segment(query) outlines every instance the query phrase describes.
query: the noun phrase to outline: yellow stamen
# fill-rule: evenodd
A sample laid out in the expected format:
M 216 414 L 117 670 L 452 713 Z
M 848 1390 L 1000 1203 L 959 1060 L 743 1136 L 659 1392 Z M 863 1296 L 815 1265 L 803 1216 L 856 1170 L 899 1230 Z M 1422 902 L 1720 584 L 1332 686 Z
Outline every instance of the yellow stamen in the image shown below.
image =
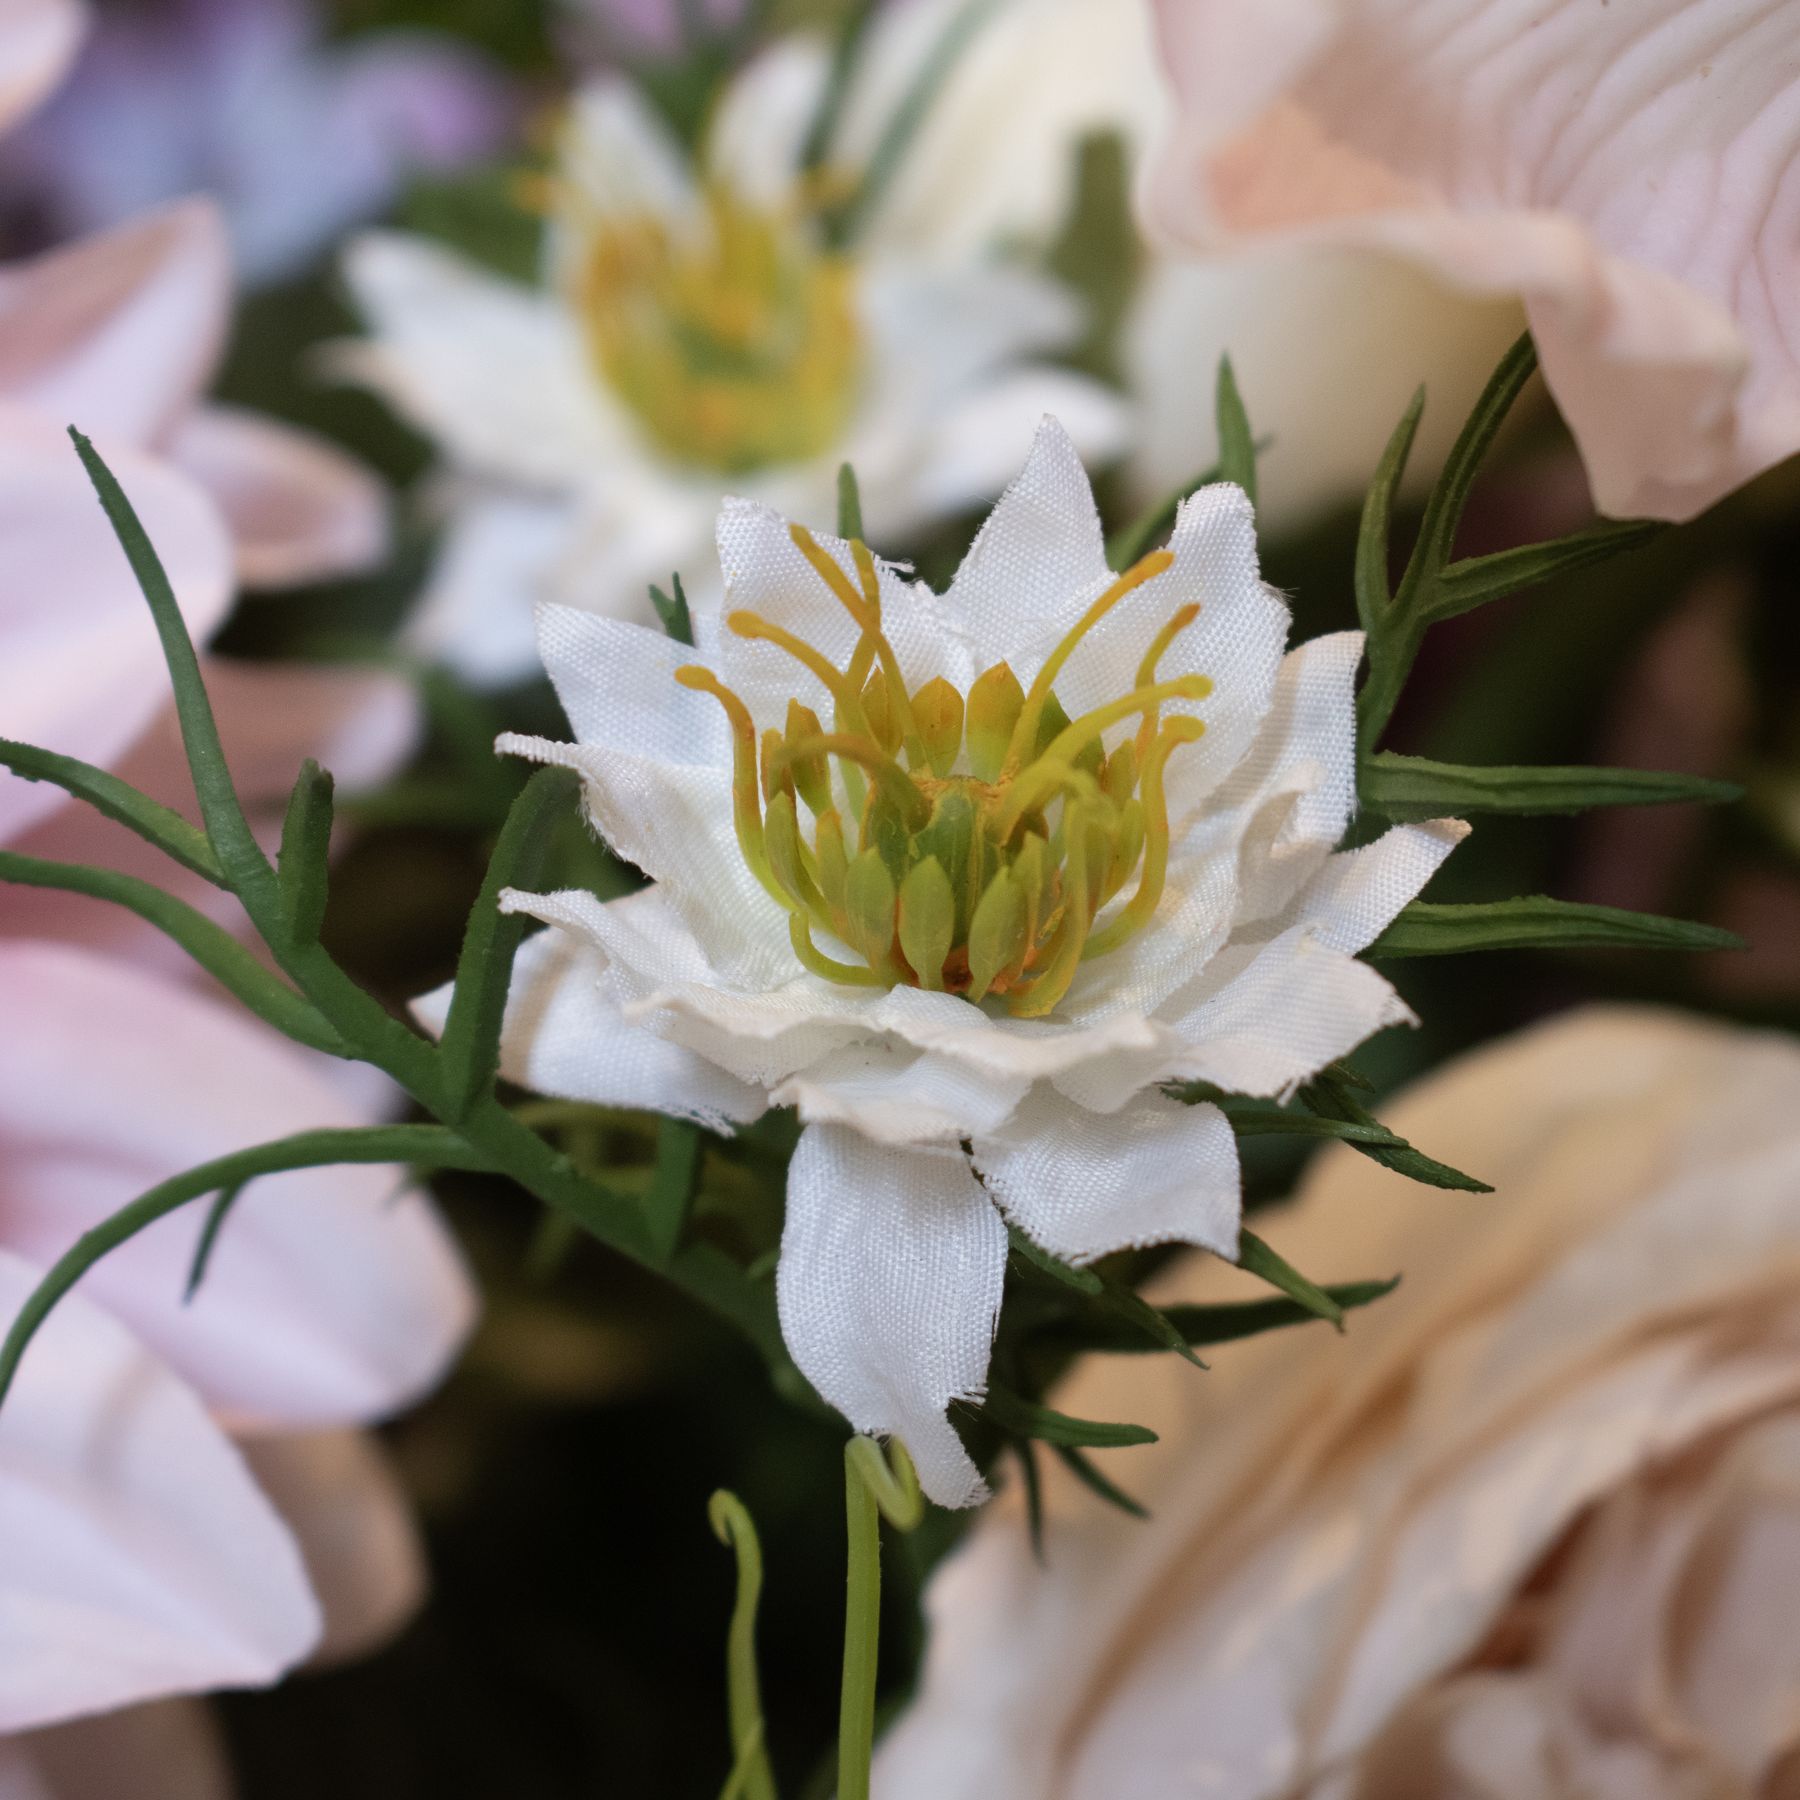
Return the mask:
M 784 744 L 772 759 L 772 767 L 779 773 L 797 758 L 818 754 L 827 754 L 854 762 L 869 770 L 881 790 L 895 800 L 909 829 L 915 831 L 927 824 L 931 814 L 930 802 L 898 764 L 863 739 L 844 734 L 826 734 Z
M 1135 685 L 1140 690 L 1155 682 L 1158 665 L 1175 638 L 1197 618 L 1201 609 L 1197 603 L 1190 603 L 1180 608 L 1154 637 L 1136 672 Z M 1157 710 L 1153 708 L 1146 712 L 1137 734 L 1136 747 L 1137 758 L 1141 762 L 1156 734 L 1158 719 Z
M 733 743 L 733 783 L 734 827 L 744 861 L 761 884 L 786 911 L 796 904 L 774 877 L 766 856 L 760 808 L 756 734 L 752 717 L 741 699 L 703 665 L 684 665 L 675 671 L 675 681 L 690 690 L 708 693 L 720 702 L 730 724 Z
M 1173 552 L 1163 549 L 1148 554 L 1112 582 L 1057 645 L 1034 679 L 1009 745 L 1003 776 L 1018 771 L 1035 739 L 1039 719 L 1053 683 L 1079 643 L 1121 600 L 1171 566 L 1174 560 Z
M 1121 945 L 1146 924 L 1159 904 L 1165 882 L 1170 844 L 1163 771 L 1169 756 L 1181 744 L 1197 741 L 1206 731 L 1203 721 L 1185 716 L 1169 720 L 1146 756 L 1142 777 L 1142 796 L 1145 826 L 1142 874 L 1134 896 L 1107 925 L 1093 935 L 1083 952 L 1087 958 L 1097 957 Z
M 868 722 L 862 708 L 859 692 L 849 685 L 845 675 L 812 646 L 781 627 L 752 612 L 740 609 L 729 614 L 725 623 L 735 635 L 750 641 L 767 641 L 782 650 L 806 667 L 831 693 L 841 715 L 853 730 L 868 732 Z

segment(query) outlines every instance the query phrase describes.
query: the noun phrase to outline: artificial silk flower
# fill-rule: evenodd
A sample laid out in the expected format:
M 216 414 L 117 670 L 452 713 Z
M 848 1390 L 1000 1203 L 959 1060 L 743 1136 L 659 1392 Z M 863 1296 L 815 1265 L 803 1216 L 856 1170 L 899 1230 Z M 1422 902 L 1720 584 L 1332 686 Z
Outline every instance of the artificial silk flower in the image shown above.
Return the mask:
M 1320 1281 L 1404 1271 L 1400 1289 L 1354 1318 L 1348 1343 L 1314 1327 L 1234 1345 L 1204 1378 L 1143 1359 L 1090 1358 L 1054 1401 L 1086 1417 L 1133 1417 L 1162 1433 L 1118 1470 L 1152 1518 L 1129 1520 L 1053 1473 L 1045 1488 L 1044 1560 L 1034 1559 L 1020 1505 L 999 1506 L 936 1579 L 928 1601 L 933 1646 L 918 1704 L 885 1743 L 873 1790 L 883 1800 L 1167 1800 L 1499 1800 L 1754 1800 L 1783 1792 L 1796 1755 L 1800 1385 L 1800 1051 L 1791 1040 L 1648 1009 L 1590 1008 L 1539 1026 L 1436 1072 L 1391 1109 L 1392 1128 L 1494 1182 L 1497 1193 L 1474 1208 L 1441 1207 L 1354 1153 L 1327 1150 L 1293 1202 L 1257 1222 L 1280 1251 Z M 1234 1272 L 1192 1261 L 1167 1273 L 1156 1299 L 1238 1299 Z
M 1800 116 L 1800 15 L 1790 6 L 1699 0 L 1546 8 L 1532 0 L 1452 0 L 1428 8 L 1400 0 L 1275 0 L 1248 10 L 1227 0 L 1156 0 L 1164 47 L 1183 113 L 1154 178 L 1152 210 L 1169 231 L 1202 248 L 1274 240 L 1355 247 L 1398 259 L 1471 294 L 1521 297 L 1550 387 L 1583 452 L 1597 504 L 1607 513 L 1684 519 L 1800 447 L 1800 364 L 1795 355 L 1794 131 Z
M 10 0 L 0 11 L 0 130 L 5 130 L 37 106 L 63 77 L 88 25 L 89 14 L 80 0 Z
M 148 1703 L 0 1740 L 0 1800 L 116 1800 L 128 1793 L 132 1800 L 233 1800 L 236 1791 L 222 1734 L 203 1701 L 180 1699 Z
M 678 1113 L 720 1128 L 790 1105 L 805 1124 L 790 1170 L 777 1290 L 785 1338 L 801 1370 L 858 1430 L 900 1435 L 934 1500 L 966 1506 L 984 1489 L 944 1409 L 982 1395 L 1011 1222 L 1055 1255 L 1082 1263 L 1121 1246 L 1181 1240 L 1236 1256 L 1241 1194 L 1235 1138 L 1221 1110 L 1170 1098 L 1162 1084 L 1188 1078 L 1259 1096 L 1280 1093 L 1409 1011 L 1357 954 L 1420 889 L 1466 828 L 1446 821 L 1399 827 L 1355 852 L 1333 854 L 1355 802 L 1352 689 L 1361 635 L 1329 635 L 1283 655 L 1289 612 L 1259 578 L 1250 505 L 1237 487 L 1208 487 L 1184 505 L 1169 547 L 1115 574 L 1079 457 L 1064 431 L 1045 420 L 1031 455 L 942 596 L 848 543 L 814 536 L 757 503 L 728 500 L 718 522 L 725 599 L 695 608 L 695 650 L 638 625 L 552 605 L 538 615 L 544 657 L 579 741 L 503 738 L 503 748 L 581 772 L 592 822 L 655 885 L 608 905 L 581 891 L 505 898 L 556 928 L 525 946 L 504 1043 L 509 1073 L 543 1092 Z
M 922 259 L 888 244 L 876 228 L 834 241 L 827 214 L 855 182 L 855 167 L 808 172 L 802 151 L 829 77 L 825 49 L 809 40 L 782 43 L 760 55 L 724 92 L 695 166 L 632 85 L 607 77 L 576 96 L 564 130 L 542 289 L 522 289 L 419 239 L 377 234 L 353 244 L 345 267 L 374 337 L 344 350 L 345 369 L 379 389 L 441 445 L 450 467 L 448 542 L 416 628 L 418 644 L 479 681 L 515 680 L 534 667 L 530 610 L 538 599 L 648 621 L 647 584 L 703 566 L 720 493 L 733 489 L 796 515 L 828 511 L 840 463 L 855 465 L 870 530 L 882 539 L 991 497 L 1004 484 L 1044 410 L 1061 412 L 1089 454 L 1108 455 L 1122 444 L 1122 409 L 1100 384 L 1034 360 L 1079 335 L 1080 309 L 1064 288 L 1019 266 L 989 258 Z
M 1132 499 L 1146 506 L 1189 481 L 1218 456 L 1212 391 L 1220 356 L 1228 353 L 1257 429 L 1271 440 L 1259 460 L 1258 519 L 1265 531 L 1300 523 L 1327 506 L 1357 501 L 1396 421 L 1420 383 L 1431 395 L 1410 471 L 1420 489 L 1438 465 L 1497 359 L 1524 327 L 1516 302 L 1473 299 L 1420 272 L 1363 250 L 1269 246 L 1210 256 L 1156 236 L 1141 246 L 1138 276 L 1120 328 L 1119 355 L 1134 422 L 1123 470 Z M 1175 116 L 1175 98 L 1157 52 L 1150 0 L 999 0 L 955 61 L 874 216 L 883 239 L 928 259 L 1020 244 L 1050 247 L 1070 218 L 1082 138 L 1107 133 L 1123 145 L 1126 180 L 1134 184 Z M 872 149 L 873 126 L 914 82 L 962 11 L 962 0 L 913 0 L 877 16 L 853 91 L 851 158 Z

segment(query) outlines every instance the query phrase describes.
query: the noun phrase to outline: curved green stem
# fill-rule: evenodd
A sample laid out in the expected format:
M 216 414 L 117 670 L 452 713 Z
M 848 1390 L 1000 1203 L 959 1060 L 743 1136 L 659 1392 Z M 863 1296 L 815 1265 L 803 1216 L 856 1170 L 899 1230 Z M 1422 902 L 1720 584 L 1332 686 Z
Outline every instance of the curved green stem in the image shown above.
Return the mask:
M 720 1800 L 776 1800 L 776 1789 L 767 1754 L 755 1646 L 756 1619 L 763 1579 L 761 1552 L 753 1521 L 740 1500 L 727 1490 L 718 1490 L 709 1500 L 708 1515 L 715 1536 L 733 1551 L 737 1565 L 737 1593 L 727 1640 L 728 1710 L 735 1765 Z
M 868 1800 L 873 1749 L 881 1596 L 880 1520 L 884 1517 L 898 1530 L 911 1531 L 923 1516 L 923 1500 L 910 1457 L 898 1439 L 892 1442 L 887 1458 L 874 1440 L 859 1435 L 850 1439 L 845 1448 L 845 1480 L 848 1553 L 845 1629 L 840 1702 L 837 1800 Z

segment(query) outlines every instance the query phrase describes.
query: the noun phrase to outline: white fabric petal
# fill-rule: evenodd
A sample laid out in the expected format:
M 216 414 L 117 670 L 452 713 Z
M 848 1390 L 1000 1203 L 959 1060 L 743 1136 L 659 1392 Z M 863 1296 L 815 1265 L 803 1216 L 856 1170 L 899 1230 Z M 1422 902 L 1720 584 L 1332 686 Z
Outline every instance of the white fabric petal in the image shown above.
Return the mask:
M 81 1295 L 65 1297 L 29 1349 L 6 1403 L 0 1452 L 0 1731 L 17 1731 L 162 1695 L 269 1683 L 305 1655 L 319 1634 L 319 1618 L 298 1554 L 277 1517 L 195 1395 Z M 11 1320 L 38 1279 L 34 1267 L 0 1250 L 0 1315 Z
M 400 1407 L 437 1379 L 471 1325 L 475 1300 L 458 1251 L 423 1196 L 397 1193 L 400 1170 L 360 1165 L 295 1171 L 256 1179 L 238 1198 L 218 1237 L 201 1290 L 182 1302 L 206 1210 L 203 1202 L 166 1217 L 100 1262 L 84 1286 L 160 1352 L 222 1413 L 241 1425 L 318 1425 L 365 1421 Z M 40 1263 L 61 1255 L 79 1234 L 157 1182 L 223 1153 L 309 1129 L 362 1124 L 319 1060 L 185 981 L 168 980 L 63 945 L 0 942 L 0 991 L 5 992 L 9 1030 L 0 1036 L 0 1134 L 8 1148 L 0 1173 L 0 1242 Z
M 569 930 L 551 928 L 527 940 L 516 958 L 502 1039 L 502 1074 L 536 1093 L 598 1105 L 641 1108 L 692 1119 L 714 1130 L 727 1131 L 760 1115 L 768 1103 L 761 1089 L 735 1079 L 715 1063 L 643 1027 L 626 1022 L 606 982 L 606 957 L 591 941 Z M 432 1030 L 441 1031 L 449 1009 L 449 985 L 413 1002 L 413 1012 Z
M 705 767 L 729 784 L 733 754 L 724 711 L 714 697 L 688 689 L 676 682 L 676 671 L 700 660 L 693 647 L 679 643 L 660 630 L 559 605 L 545 604 L 536 611 L 537 641 L 542 660 L 577 739 L 583 747 Z
M 974 1161 L 983 1181 L 1008 1218 L 1051 1254 L 1079 1265 L 1118 1249 L 1176 1242 L 1195 1244 L 1236 1261 L 1241 1217 L 1240 1169 L 1235 1135 L 1221 1110 L 1209 1104 L 1189 1106 L 1156 1092 L 1105 1116 L 1074 1108 L 1054 1090 L 1039 1089 L 998 1138 L 974 1140 Z
M 310 1660 L 316 1666 L 357 1659 L 381 1648 L 405 1626 L 422 1604 L 428 1583 L 425 1555 L 406 1491 L 375 1436 L 354 1430 L 274 1436 L 242 1447 L 247 1466 L 296 1539 L 313 1592 L 324 1614 L 324 1633 Z
M 971 642 L 981 668 L 1011 657 L 1042 636 L 1068 629 L 1111 579 L 1101 524 L 1086 471 L 1069 436 L 1052 417 L 1042 420 L 1025 467 L 1003 494 L 983 524 L 944 598 L 944 606 Z M 1026 682 L 1033 671 L 1014 670 Z
M 0 579 L 0 734 L 100 763 L 111 762 L 169 702 L 168 679 L 150 613 L 63 431 L 26 414 L 0 408 L 0 539 L 7 547 Z M 99 446 L 156 545 L 191 633 L 203 641 L 223 618 L 231 596 L 231 547 L 214 505 L 188 476 L 109 440 Z M 0 841 L 65 803 L 62 791 L 0 772 Z
M 924 518 L 962 510 L 1001 494 L 1024 458 L 1045 416 L 1056 417 L 1088 464 L 1105 464 L 1120 455 L 1131 440 L 1132 413 L 1116 391 L 1088 377 L 1049 365 L 1029 365 L 1000 373 L 936 412 L 917 455 L 918 471 L 914 484 L 915 510 Z
M 887 1042 L 834 1049 L 781 1082 L 770 1094 L 772 1104 L 795 1107 L 805 1123 L 842 1123 L 883 1144 L 897 1145 L 956 1141 L 1003 1127 L 1030 1087 L 1027 1075 L 996 1075 L 904 1044 Z
M 1461 821 L 1441 820 L 1396 826 L 1372 842 L 1350 851 L 1332 855 L 1297 897 L 1280 922 L 1285 929 L 1300 926 L 1311 929 L 1319 942 L 1334 950 L 1353 954 L 1366 948 L 1429 881 L 1453 849 L 1468 836 L 1470 828 Z
M 232 280 L 223 223 L 212 203 L 195 199 L 170 206 L 123 226 L 0 269 L 0 400 L 35 411 L 59 428 L 72 423 L 93 436 L 149 448 L 186 413 L 210 378 L 224 343 Z
M 562 489 L 583 472 L 602 471 L 621 452 L 620 428 L 606 411 L 573 320 L 555 303 L 476 267 L 448 250 L 397 233 L 377 232 L 354 239 L 345 253 L 344 272 L 355 300 L 376 336 L 371 341 L 338 345 L 334 365 L 341 373 L 374 388 L 469 467 L 501 480 Z
M 240 580 L 252 587 L 279 588 L 362 572 L 380 561 L 388 547 L 386 494 L 371 470 L 317 436 L 236 408 L 204 406 L 187 413 L 167 439 L 166 453 L 200 482 L 220 506 L 232 535 Z
M 824 91 L 830 59 L 825 43 L 817 37 L 794 36 L 777 41 L 757 54 L 730 81 L 719 101 L 706 136 L 704 158 L 711 174 L 728 182 L 737 195 L 762 210 L 778 214 L 792 204 L 795 183 L 800 174 L 801 152 Z
M 818 1125 L 804 1130 L 789 1169 L 786 1216 L 777 1275 L 783 1337 L 803 1374 L 859 1431 L 899 1436 L 911 1454 L 926 1495 L 946 1507 L 969 1507 L 984 1497 L 987 1489 L 945 1414 L 948 1405 L 981 1399 L 1003 1283 L 1007 1244 L 1004 1224 L 957 1150 L 887 1150 L 840 1126 Z
M 574 227 L 614 217 L 630 221 L 648 217 L 680 222 L 698 201 L 681 147 L 637 86 L 619 75 L 606 75 L 584 86 L 574 98 L 561 148 L 561 174 L 574 188 Z

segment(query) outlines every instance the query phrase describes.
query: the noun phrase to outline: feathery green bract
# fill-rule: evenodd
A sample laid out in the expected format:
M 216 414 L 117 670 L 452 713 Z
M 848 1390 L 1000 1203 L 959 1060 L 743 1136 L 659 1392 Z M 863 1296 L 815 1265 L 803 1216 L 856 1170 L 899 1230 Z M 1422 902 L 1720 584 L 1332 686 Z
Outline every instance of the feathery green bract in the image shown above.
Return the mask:
M 1239 1302 L 1178 1304 L 1156 1309 L 1170 1330 L 1188 1346 L 1211 1346 L 1240 1340 L 1270 1331 L 1320 1321 L 1321 1315 L 1314 1309 L 1287 1298 Z M 1086 1320 L 1055 1328 L 1054 1341 L 1072 1351 L 1098 1351 L 1116 1354 L 1150 1353 L 1156 1348 L 1144 1334 L 1118 1320 Z M 1330 1285 L 1320 1289 L 1336 1307 L 1346 1311 L 1372 1304 L 1395 1290 L 1400 1277 L 1384 1280 Z
M 1473 812 L 1524 815 L 1572 814 L 1595 807 L 1656 805 L 1686 802 L 1724 803 L 1742 796 L 1737 784 L 1684 774 L 1622 768 L 1524 765 L 1483 767 L 1452 764 L 1383 751 L 1364 759 L 1359 795 L 1364 805 L 1395 820 L 1420 820 Z
M 1491 1186 L 1427 1155 L 1389 1133 L 1389 1141 L 1371 1140 L 1358 1136 L 1344 1139 L 1358 1152 L 1405 1177 L 1441 1189 L 1478 1193 L 1493 1192 Z M 1327 1068 L 1301 1087 L 1298 1098 L 1324 1122 L 1346 1127 L 1379 1127 L 1335 1069 Z
M 1533 896 L 1492 902 L 1463 904 L 1410 903 L 1364 953 L 1373 960 L 1529 948 L 1604 948 L 1700 951 L 1744 948 L 1743 940 L 1730 931 L 1698 923 L 1608 907 Z

